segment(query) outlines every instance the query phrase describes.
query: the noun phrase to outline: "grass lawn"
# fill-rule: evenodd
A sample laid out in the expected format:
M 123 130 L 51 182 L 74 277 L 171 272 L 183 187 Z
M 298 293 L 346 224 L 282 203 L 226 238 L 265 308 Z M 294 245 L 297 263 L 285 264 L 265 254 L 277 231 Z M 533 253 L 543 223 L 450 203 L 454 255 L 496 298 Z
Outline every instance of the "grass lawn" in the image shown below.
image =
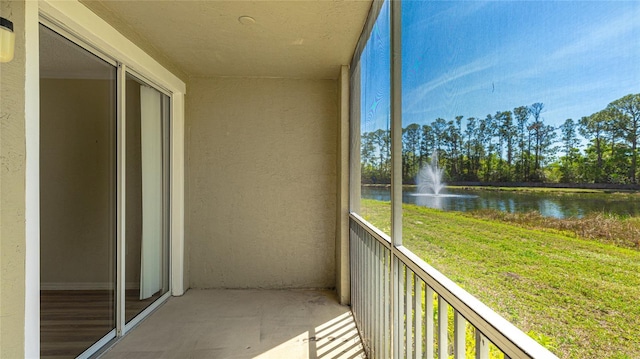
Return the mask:
M 461 213 L 441 211 L 404 203 L 403 208 L 403 244 L 518 327 L 544 344 L 561 358 L 640 358 L 640 251 L 537 229 L 533 229 L 493 220 L 472 218 Z M 361 204 L 363 217 L 388 234 L 390 226 L 389 203 L 363 199 Z

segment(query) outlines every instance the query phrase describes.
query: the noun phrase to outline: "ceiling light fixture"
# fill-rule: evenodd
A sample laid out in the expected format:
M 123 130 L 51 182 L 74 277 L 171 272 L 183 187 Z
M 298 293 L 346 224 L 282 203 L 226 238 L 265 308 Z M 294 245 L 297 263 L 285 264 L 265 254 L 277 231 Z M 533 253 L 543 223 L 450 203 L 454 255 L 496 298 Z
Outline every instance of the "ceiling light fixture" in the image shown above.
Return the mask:
M 0 17 L 0 62 L 8 62 L 12 60 L 14 56 L 15 36 L 13 29 L 13 24 L 10 20 Z
M 238 19 L 239 22 L 244 25 L 252 25 L 256 23 L 256 20 L 250 16 L 240 16 Z

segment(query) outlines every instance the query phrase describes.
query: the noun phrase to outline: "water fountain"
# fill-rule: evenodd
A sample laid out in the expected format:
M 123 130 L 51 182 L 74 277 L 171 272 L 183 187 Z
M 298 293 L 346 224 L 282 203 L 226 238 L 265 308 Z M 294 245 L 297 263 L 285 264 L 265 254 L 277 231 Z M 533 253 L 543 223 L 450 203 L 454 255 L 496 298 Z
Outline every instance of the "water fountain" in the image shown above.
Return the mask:
M 438 166 L 438 160 L 435 150 L 431 157 L 431 163 L 424 166 L 419 172 L 416 179 L 417 189 L 417 193 L 411 193 L 412 196 L 417 196 L 416 204 L 432 208 L 441 209 L 449 208 L 450 203 L 447 203 L 449 199 L 457 198 L 462 199 L 474 198 L 478 197 L 474 195 L 454 194 L 450 194 L 442 192 L 446 185 L 443 181 L 444 170 Z
M 442 182 L 443 174 L 444 170 L 438 166 L 438 161 L 437 154 L 434 150 L 431 160 L 431 164 L 428 164 L 420 170 L 417 176 L 417 186 L 418 194 L 423 195 L 431 195 L 436 196 L 440 195 L 440 191 L 445 187 L 445 183 Z

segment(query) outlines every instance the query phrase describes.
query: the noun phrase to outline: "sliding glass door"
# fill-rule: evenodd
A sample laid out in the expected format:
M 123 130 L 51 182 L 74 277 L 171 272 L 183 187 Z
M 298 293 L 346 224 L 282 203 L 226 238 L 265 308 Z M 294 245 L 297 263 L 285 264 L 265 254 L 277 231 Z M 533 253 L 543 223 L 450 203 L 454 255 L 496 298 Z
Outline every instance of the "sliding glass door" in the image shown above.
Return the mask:
M 110 58 L 91 51 L 48 27 L 40 24 L 40 168 L 41 214 L 41 357 L 73 358 L 90 356 L 107 343 L 127 331 L 169 295 L 169 141 L 170 97 Z
M 128 324 L 135 316 L 168 291 L 169 287 L 168 230 L 168 149 L 169 97 L 128 73 L 126 79 L 126 253 L 126 293 L 125 304 L 126 314 L 125 319 Z
M 115 195 L 116 165 L 115 160 L 116 96 L 116 66 L 90 53 L 46 27 L 40 26 L 40 137 L 41 239 L 41 357 L 75 357 L 115 329 L 115 222 L 116 204 Z

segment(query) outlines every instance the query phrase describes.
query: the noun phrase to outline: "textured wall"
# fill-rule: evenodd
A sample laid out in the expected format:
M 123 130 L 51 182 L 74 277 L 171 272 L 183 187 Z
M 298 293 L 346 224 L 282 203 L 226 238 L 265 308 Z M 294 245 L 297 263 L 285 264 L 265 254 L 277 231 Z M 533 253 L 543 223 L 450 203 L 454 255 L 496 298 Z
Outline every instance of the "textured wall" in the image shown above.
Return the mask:
M 226 78 L 192 79 L 187 104 L 187 176 L 186 243 L 189 249 L 189 266 L 190 286 L 196 288 L 286 288 L 335 287 L 336 160 L 337 114 L 337 82 L 332 80 L 305 80 Z
M 23 2 L 0 1 L 0 15 L 13 21 L 16 34 L 15 58 L 10 63 L 0 63 L 0 271 L 0 358 L 20 358 L 24 356 L 25 297 L 25 169 L 26 162 L 25 139 L 25 74 L 24 25 L 25 11 Z

